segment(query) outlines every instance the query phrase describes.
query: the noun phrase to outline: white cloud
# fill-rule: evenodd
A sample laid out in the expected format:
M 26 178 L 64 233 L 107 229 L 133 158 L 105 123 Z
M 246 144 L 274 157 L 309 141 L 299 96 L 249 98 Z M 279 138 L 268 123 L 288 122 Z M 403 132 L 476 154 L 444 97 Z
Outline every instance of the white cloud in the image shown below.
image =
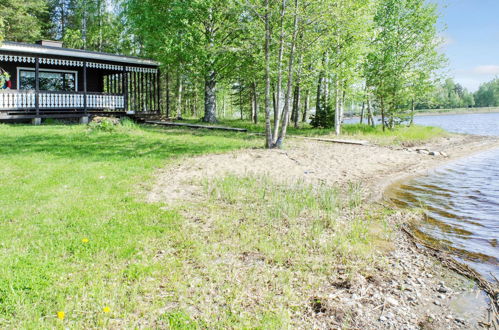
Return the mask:
M 483 66 L 478 66 L 473 68 L 470 73 L 477 75 L 499 75 L 499 65 L 481 65 Z
M 498 76 L 499 76 L 499 65 L 480 65 L 469 69 L 455 70 L 452 75 L 455 77 L 456 82 L 458 82 L 469 90 L 473 92 L 477 90 L 481 84 L 491 80 Z

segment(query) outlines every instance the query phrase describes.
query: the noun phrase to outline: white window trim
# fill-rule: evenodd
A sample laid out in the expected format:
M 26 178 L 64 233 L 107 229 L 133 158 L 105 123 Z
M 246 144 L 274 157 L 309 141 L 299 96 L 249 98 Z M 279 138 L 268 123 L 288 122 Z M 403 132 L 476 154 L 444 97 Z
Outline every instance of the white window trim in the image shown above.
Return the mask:
M 74 73 L 75 75 L 75 92 L 79 91 L 78 90 L 78 71 L 70 70 L 51 69 L 47 69 L 43 68 L 45 69 L 39 69 L 40 72 L 46 72 L 67 73 Z M 20 90 L 20 70 L 31 71 L 35 72 L 35 68 L 29 67 L 17 67 L 17 89 Z

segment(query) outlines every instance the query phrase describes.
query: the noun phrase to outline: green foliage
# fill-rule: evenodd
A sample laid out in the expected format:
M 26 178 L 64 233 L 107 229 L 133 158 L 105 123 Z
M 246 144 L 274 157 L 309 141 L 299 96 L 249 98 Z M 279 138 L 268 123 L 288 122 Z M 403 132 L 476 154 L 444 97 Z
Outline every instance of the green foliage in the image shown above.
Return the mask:
M 443 64 L 443 59 L 437 50 L 440 42 L 437 36 L 436 24 L 438 17 L 435 4 L 430 4 L 423 0 L 380 0 L 374 19 L 375 27 L 375 35 L 372 47 L 367 57 L 366 70 L 366 82 L 369 89 L 373 94 L 379 104 L 382 116 L 387 119 L 382 123 L 384 127 L 387 123 L 390 127 L 394 127 L 394 119 L 397 115 L 406 105 L 418 100 L 428 94 L 434 84 L 434 73 Z
M 116 131 L 117 127 L 119 124 L 119 122 L 117 122 L 109 118 L 102 118 L 104 119 L 98 121 L 98 122 L 92 121 L 94 122 L 89 123 L 88 127 L 90 132 L 98 131 L 105 132 L 112 132 Z
M 330 104 L 326 104 L 324 105 L 325 102 L 321 103 L 323 104 L 319 109 L 314 115 L 310 116 L 311 122 L 310 120 L 310 125 L 314 128 L 330 128 L 334 127 L 335 121 L 335 110 L 332 109 Z
M 5 71 L 1 68 L 0 69 L 0 88 L 3 87 L 6 81 L 10 80 L 10 76 L 11 77 L 9 73 Z
M 475 100 L 474 95 L 465 88 L 459 84 L 455 83 L 453 79 L 450 78 L 445 80 L 445 82 L 437 86 L 433 92 L 428 97 L 426 100 L 422 100 L 416 107 L 418 109 L 442 109 L 465 108 L 473 107 L 475 104 Z
M 475 93 L 476 105 L 480 107 L 495 107 L 499 106 L 499 78 L 492 79 L 492 81 L 482 84 L 477 92 Z
M 17 0 L 6 0 L 1 2 L 0 3 L 0 19 L 2 30 L 2 35 L 6 40 L 11 41 L 33 42 L 42 37 L 49 20 L 47 9 L 47 0 L 25 0 L 21 1 Z

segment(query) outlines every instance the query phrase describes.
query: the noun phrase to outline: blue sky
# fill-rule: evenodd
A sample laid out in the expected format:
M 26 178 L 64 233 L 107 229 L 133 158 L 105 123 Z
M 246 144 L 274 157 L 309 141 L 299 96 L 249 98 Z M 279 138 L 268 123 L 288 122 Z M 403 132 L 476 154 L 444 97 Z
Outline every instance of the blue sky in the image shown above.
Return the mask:
M 449 75 L 454 77 L 456 81 L 472 91 L 477 90 L 480 84 L 490 80 L 499 75 L 499 0 L 435 0 L 439 5 L 439 10 L 442 14 L 441 23 L 444 29 L 442 35 L 446 41 L 443 49 L 449 60 Z

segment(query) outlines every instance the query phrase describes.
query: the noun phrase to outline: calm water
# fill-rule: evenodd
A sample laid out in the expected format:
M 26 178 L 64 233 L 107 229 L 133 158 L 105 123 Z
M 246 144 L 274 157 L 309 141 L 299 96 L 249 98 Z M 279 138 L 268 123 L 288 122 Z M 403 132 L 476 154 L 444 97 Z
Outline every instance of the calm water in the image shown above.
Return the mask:
M 418 228 L 421 236 L 428 240 L 441 242 L 461 260 L 469 264 L 485 276 L 491 279 L 491 273 L 499 279 L 499 149 L 478 154 L 449 164 L 438 169 L 426 176 L 419 177 L 394 188 L 389 194 L 394 201 L 402 206 L 417 207 L 422 207 L 427 210 L 427 220 Z M 431 116 L 417 117 L 415 123 L 423 125 L 439 126 L 451 132 L 499 136 L 499 113 L 483 114 Z

